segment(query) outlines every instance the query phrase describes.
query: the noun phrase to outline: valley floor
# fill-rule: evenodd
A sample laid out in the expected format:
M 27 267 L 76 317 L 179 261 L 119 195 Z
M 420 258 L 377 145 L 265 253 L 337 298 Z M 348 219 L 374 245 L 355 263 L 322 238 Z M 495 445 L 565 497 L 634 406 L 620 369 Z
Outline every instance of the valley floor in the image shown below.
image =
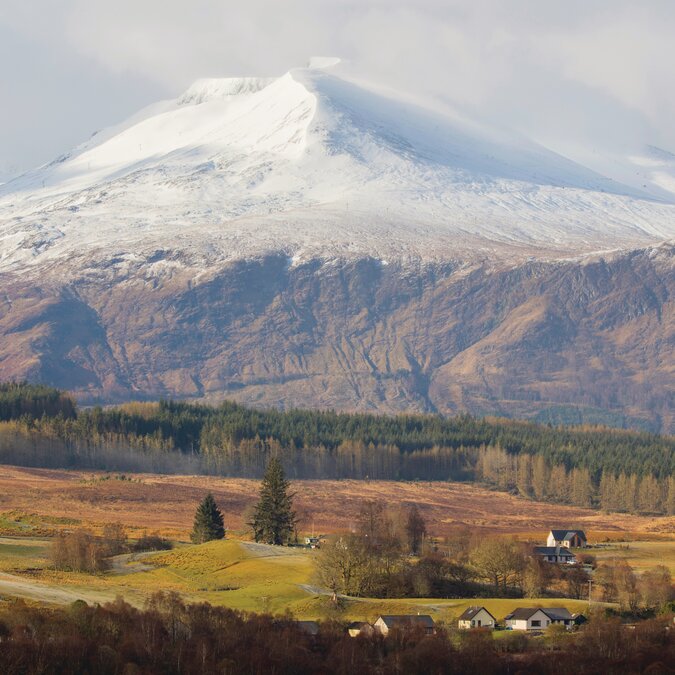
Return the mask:
M 157 590 L 176 591 L 187 601 L 202 601 L 248 611 L 282 613 L 289 609 L 295 617 L 316 619 L 334 615 L 327 593 L 316 585 L 313 575 L 315 550 L 272 547 L 248 541 L 244 528 L 244 512 L 256 499 L 259 481 L 187 476 L 127 475 L 0 467 L 0 598 L 7 600 L 16 597 L 43 604 L 68 604 L 78 599 L 91 603 L 113 601 L 117 595 L 140 607 Z M 541 541 L 549 527 L 566 525 L 585 528 L 591 540 L 604 545 L 591 551 L 599 558 L 623 557 L 639 570 L 658 564 L 668 564 L 675 573 L 674 519 L 607 514 L 578 508 L 536 503 L 466 484 L 335 481 L 293 481 L 297 506 L 303 519 L 301 530 L 328 533 L 349 528 L 363 499 L 383 499 L 393 506 L 415 502 L 425 514 L 430 531 L 438 537 L 464 527 L 467 536 L 495 532 Z M 108 572 L 96 575 L 52 570 L 48 558 L 53 534 L 82 526 L 98 531 L 104 523 L 121 522 L 133 538 L 147 530 L 160 532 L 178 542 L 173 551 L 115 556 Z M 567 607 L 572 611 L 588 611 L 588 602 L 568 599 L 394 599 L 346 598 L 339 618 L 346 620 L 373 620 L 381 613 L 428 613 L 438 621 L 451 621 L 471 604 L 481 603 L 500 619 L 522 603 Z M 227 540 L 195 546 L 186 544 L 196 506 L 207 490 L 213 492 L 230 530 Z
M 35 602 L 50 604 L 68 604 L 80 599 L 92 604 L 113 601 L 118 595 L 136 606 L 142 606 L 147 598 L 157 590 L 176 591 L 187 601 L 196 602 L 204 601 L 246 611 L 281 613 L 290 610 L 297 618 L 318 619 L 336 616 L 332 609 L 328 593 L 313 585 L 313 551 L 252 545 L 248 542 L 230 540 L 213 542 L 197 546 L 186 545 L 169 552 L 159 552 L 143 556 L 142 562 L 125 556 L 104 575 L 50 571 L 46 557 L 48 542 L 44 540 L 4 538 L 0 548 L 0 595 L 4 598 L 16 597 Z M 431 614 L 436 621 L 452 621 L 470 605 L 479 602 L 500 619 L 523 602 L 552 606 L 566 605 L 571 611 L 587 611 L 587 601 L 551 598 L 522 600 L 514 599 L 448 599 L 412 598 L 398 599 L 344 598 L 339 618 L 346 620 L 375 620 L 379 614 L 416 613 Z

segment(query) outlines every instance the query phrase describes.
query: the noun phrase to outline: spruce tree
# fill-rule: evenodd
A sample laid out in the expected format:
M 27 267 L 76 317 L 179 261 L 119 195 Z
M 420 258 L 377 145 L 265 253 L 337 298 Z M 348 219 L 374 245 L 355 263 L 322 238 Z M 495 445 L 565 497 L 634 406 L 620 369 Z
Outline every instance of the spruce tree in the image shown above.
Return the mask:
M 195 515 L 193 530 L 191 534 L 191 539 L 193 543 L 198 544 L 217 539 L 223 539 L 225 536 L 225 531 L 223 517 L 221 512 L 218 508 L 212 494 L 208 493 L 197 509 Z
M 288 544 L 294 535 L 296 520 L 296 515 L 292 507 L 294 494 L 289 492 L 290 485 L 286 478 L 281 462 L 278 458 L 274 457 L 268 463 L 261 487 L 259 501 L 255 508 L 252 520 L 249 524 L 252 528 L 255 541 L 278 545 Z

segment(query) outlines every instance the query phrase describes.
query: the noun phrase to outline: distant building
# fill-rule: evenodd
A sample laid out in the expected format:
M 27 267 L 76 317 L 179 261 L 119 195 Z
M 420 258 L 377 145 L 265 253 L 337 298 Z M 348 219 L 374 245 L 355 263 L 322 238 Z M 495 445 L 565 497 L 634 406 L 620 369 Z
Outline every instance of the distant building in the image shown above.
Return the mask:
M 382 615 L 374 622 L 373 626 L 376 631 L 385 636 L 393 629 L 404 630 L 412 630 L 422 628 L 426 634 L 433 634 L 435 631 L 435 624 L 430 615 Z
M 487 610 L 483 607 L 474 606 L 466 609 L 458 619 L 458 627 L 462 629 L 479 628 L 484 627 L 492 629 L 495 627 L 496 621 L 495 617 Z
M 581 530 L 551 530 L 547 538 L 547 547 L 554 547 L 558 546 L 568 548 L 585 548 L 587 545 L 587 539 L 585 533 Z
M 557 607 L 553 608 L 518 608 L 504 618 L 506 627 L 515 630 L 544 630 L 554 624 L 563 625 L 570 630 L 577 623 L 576 619 L 582 615 L 572 615 L 566 608 Z
M 369 622 L 356 621 L 351 623 L 347 627 L 348 634 L 352 637 L 358 637 L 359 635 L 370 636 L 374 634 L 375 630 L 373 626 Z
M 575 554 L 573 553 L 567 548 L 558 545 L 556 546 L 535 546 L 533 550 L 535 555 L 539 556 L 547 562 L 551 563 L 568 564 L 573 564 L 577 562 Z
M 308 633 L 309 635 L 314 636 L 318 634 L 319 628 L 319 624 L 315 621 L 307 620 L 305 621 L 296 621 L 296 625 L 304 632 Z

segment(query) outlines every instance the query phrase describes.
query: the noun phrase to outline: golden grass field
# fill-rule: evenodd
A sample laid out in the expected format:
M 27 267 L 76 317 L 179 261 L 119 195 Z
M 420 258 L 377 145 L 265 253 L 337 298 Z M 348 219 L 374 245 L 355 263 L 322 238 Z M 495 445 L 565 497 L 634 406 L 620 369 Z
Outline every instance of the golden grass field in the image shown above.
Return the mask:
M 0 467 L 0 597 L 19 597 L 43 603 L 68 603 L 80 598 L 90 602 L 105 602 L 119 595 L 140 607 L 155 590 L 176 590 L 188 601 L 204 601 L 249 611 L 291 612 L 299 618 L 322 618 L 329 610 L 328 598 L 313 585 L 313 551 L 299 548 L 281 549 L 246 542 L 243 512 L 257 500 L 258 481 L 188 476 L 139 475 L 119 477 L 89 472 Z M 468 536 L 497 533 L 542 542 L 550 527 L 580 527 L 586 530 L 592 543 L 612 542 L 591 551 L 599 558 L 623 557 L 639 571 L 656 564 L 668 564 L 675 574 L 675 519 L 603 513 L 571 507 L 537 503 L 466 484 L 335 481 L 295 481 L 296 505 L 302 520 L 301 530 L 327 533 L 350 529 L 363 499 L 383 499 L 393 507 L 416 502 L 425 515 L 430 533 L 438 538 L 459 531 Z M 211 490 L 224 513 L 230 539 L 197 546 L 178 544 L 174 551 L 118 557 L 110 571 L 100 575 L 58 572 L 48 568 L 49 537 L 59 530 L 85 526 L 95 530 L 108 522 L 122 522 L 132 538 L 145 530 L 158 531 L 178 542 L 186 542 L 196 506 L 206 492 Z M 572 611 L 587 609 L 587 602 L 564 599 L 518 600 L 348 599 L 344 609 L 344 619 L 373 619 L 380 613 L 429 613 L 437 620 L 449 621 L 471 604 L 482 603 L 499 619 L 515 607 L 525 604 L 564 605 Z
M 368 481 L 345 480 L 327 481 L 293 481 L 301 530 L 327 533 L 351 529 L 363 499 L 381 499 L 392 507 L 415 503 L 422 511 L 431 533 L 440 538 L 462 528 L 473 533 L 505 533 L 540 539 L 552 527 L 582 528 L 596 541 L 634 536 L 657 539 L 675 533 L 675 517 L 653 518 L 623 514 L 610 514 L 569 506 L 535 502 L 465 483 Z M 67 471 L 0 466 L 0 534 L 21 534 L 15 525 L 7 526 L 5 514 L 16 510 L 24 514 L 38 514 L 44 533 L 69 526 L 73 519 L 95 524 L 119 521 L 128 527 L 155 530 L 177 539 L 187 539 L 196 506 L 208 490 L 213 493 L 224 515 L 227 528 L 238 532 L 245 529 L 245 511 L 256 501 L 259 482 L 254 480 L 196 476 L 178 476 L 145 474 L 127 475 L 124 480 L 99 472 Z M 35 529 L 27 527 L 24 534 L 36 534 Z

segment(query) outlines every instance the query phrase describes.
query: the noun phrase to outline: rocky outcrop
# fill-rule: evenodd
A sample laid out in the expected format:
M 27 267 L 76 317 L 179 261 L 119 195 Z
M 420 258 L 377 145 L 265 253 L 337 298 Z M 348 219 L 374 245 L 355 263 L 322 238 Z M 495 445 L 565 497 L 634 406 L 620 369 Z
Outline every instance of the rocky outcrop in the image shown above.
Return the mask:
M 675 255 L 672 248 L 664 247 L 601 259 L 552 263 L 532 262 L 508 269 L 445 264 L 386 264 L 370 258 L 325 262 L 316 260 L 293 266 L 284 254 L 233 263 L 204 278 L 179 273 L 151 279 L 140 268 L 119 276 L 105 269 L 65 284 L 32 281 L 6 275 L 0 280 L 0 379 L 25 377 L 72 390 L 84 402 L 166 397 L 217 399 L 231 398 L 259 405 L 325 407 L 349 410 L 461 412 L 534 418 L 549 421 L 598 422 L 675 432 Z

